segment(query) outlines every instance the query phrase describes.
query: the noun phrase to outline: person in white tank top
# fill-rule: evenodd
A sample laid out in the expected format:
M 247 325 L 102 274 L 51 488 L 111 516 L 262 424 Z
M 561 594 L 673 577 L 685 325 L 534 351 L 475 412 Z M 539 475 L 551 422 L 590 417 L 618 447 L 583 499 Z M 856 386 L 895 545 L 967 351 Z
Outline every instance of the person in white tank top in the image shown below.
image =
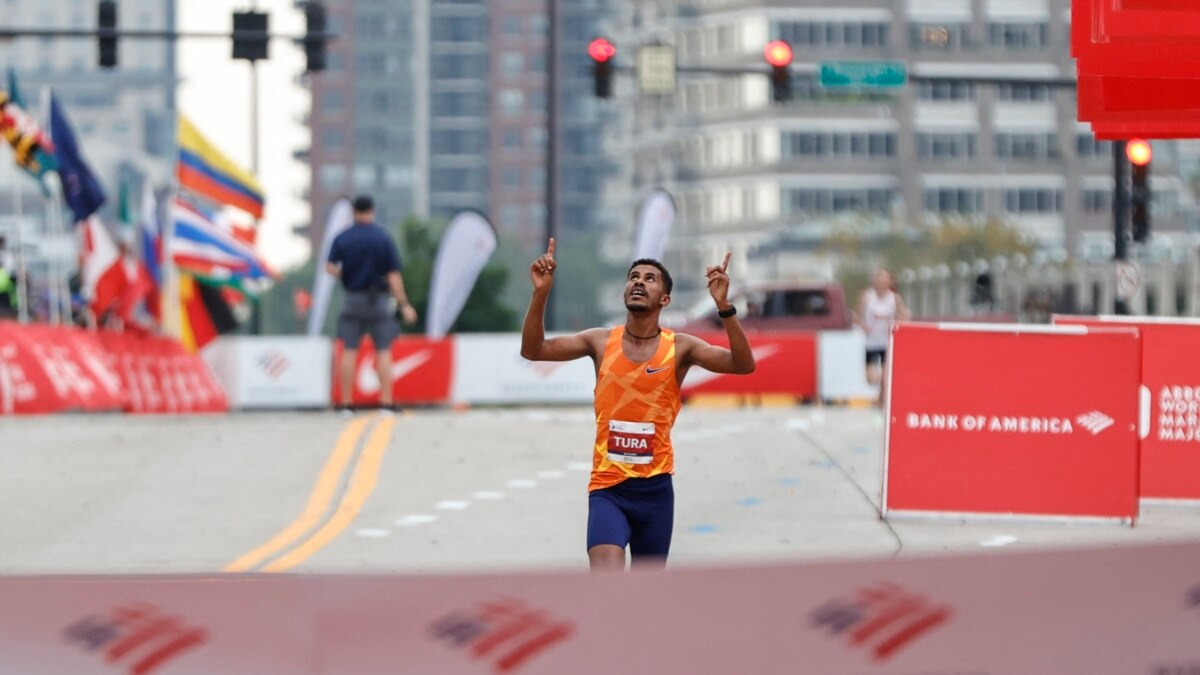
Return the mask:
M 886 375 L 887 349 L 891 326 L 896 321 L 905 321 L 912 317 L 902 297 L 893 289 L 893 281 L 889 271 L 881 269 L 876 273 L 871 286 L 862 293 L 859 304 L 857 322 L 865 334 L 867 378 L 870 383 L 880 385 L 880 402 L 886 387 Z

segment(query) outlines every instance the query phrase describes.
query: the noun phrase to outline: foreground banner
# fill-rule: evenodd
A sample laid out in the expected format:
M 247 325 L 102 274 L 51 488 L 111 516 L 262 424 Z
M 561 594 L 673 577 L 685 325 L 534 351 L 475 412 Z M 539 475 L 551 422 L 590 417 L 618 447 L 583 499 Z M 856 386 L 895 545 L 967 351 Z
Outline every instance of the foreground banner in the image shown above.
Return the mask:
M 1181 500 L 1200 500 L 1200 359 L 1195 348 L 1200 342 L 1200 319 L 1117 316 L 1087 317 L 1054 316 L 1055 325 L 1080 325 L 1096 327 L 1126 326 L 1137 328 L 1141 333 L 1141 383 L 1148 399 L 1149 433 L 1140 441 L 1140 493 L 1142 498 Z
M 381 383 L 375 360 L 375 349 L 368 335 L 362 340 L 356 356 L 352 386 L 352 403 L 356 405 L 375 405 L 379 403 L 382 385 L 392 387 L 395 404 L 434 405 L 447 403 L 450 398 L 450 387 L 454 372 L 453 340 L 448 339 L 430 340 L 425 338 L 404 336 L 395 340 L 391 349 L 393 362 L 389 382 Z M 344 344 L 338 339 L 333 346 L 332 401 L 340 402 L 340 370 Z
M 1138 512 L 1138 476 L 1140 341 L 1137 329 L 953 324 L 898 324 L 892 334 L 886 430 L 883 504 L 885 516 L 903 512 L 1090 517 L 1133 522 Z
M 223 336 L 203 350 L 204 359 L 227 392 L 231 407 L 238 409 L 309 408 L 327 408 L 330 404 L 330 370 L 328 366 L 332 357 L 332 346 L 328 338 L 320 336 Z
M 76 675 L 123 673 L 186 674 L 564 673 L 597 672 L 611 662 L 627 673 L 809 673 L 858 675 L 1088 673 L 1158 674 L 1200 671 L 1200 543 L 1176 545 L 809 564 L 778 564 L 741 568 L 638 572 L 615 576 L 563 573 L 402 576 L 299 575 L 192 577 L 0 577 L 0 660 L 5 672 Z M 627 625 L 632 615 L 640 626 L 654 626 L 652 639 L 622 639 L 614 653 L 613 625 Z

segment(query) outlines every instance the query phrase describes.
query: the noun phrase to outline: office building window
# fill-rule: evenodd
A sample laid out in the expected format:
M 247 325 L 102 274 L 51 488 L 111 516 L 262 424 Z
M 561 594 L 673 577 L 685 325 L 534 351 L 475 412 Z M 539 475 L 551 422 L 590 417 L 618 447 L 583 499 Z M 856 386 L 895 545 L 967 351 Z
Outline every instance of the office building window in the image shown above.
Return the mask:
M 522 171 L 517 168 L 509 167 L 502 170 L 502 186 L 508 189 L 515 189 L 522 187 Z
M 838 47 L 855 48 L 888 46 L 890 39 L 890 25 L 885 22 L 826 22 L 804 21 L 777 21 L 772 24 L 771 34 L 777 39 L 785 40 L 795 47 Z
M 1111 141 L 1102 141 L 1095 138 L 1095 136 L 1089 133 L 1081 133 L 1077 135 L 1077 154 L 1081 157 L 1097 157 L 1110 158 L 1112 155 L 1112 150 Z
M 505 36 L 512 37 L 517 37 L 521 35 L 523 30 L 522 21 L 522 17 L 518 15 L 510 15 L 504 16 L 502 23 L 502 32 Z
M 1045 23 L 1008 23 L 997 22 L 988 24 L 989 43 L 992 47 L 999 48 L 1009 51 L 1019 51 L 1040 50 L 1046 48 L 1049 44 L 1049 25 Z
M 945 159 L 968 158 L 977 156 L 976 145 L 976 137 L 974 133 L 943 133 L 921 132 L 916 135 L 918 156 L 924 159 Z
M 926 211 L 942 213 L 975 213 L 982 212 L 984 208 L 984 193 L 983 189 L 965 188 L 932 188 L 923 190 L 923 203 Z
M 521 149 L 523 134 L 522 129 L 518 128 L 505 128 L 502 133 L 502 147 L 507 151 L 515 151 Z
M 319 167 L 317 173 L 318 183 L 323 190 L 328 191 L 336 191 L 344 189 L 348 172 L 344 165 L 332 164 L 328 164 Z
M 787 158 L 814 157 L 894 157 L 896 153 L 896 133 L 890 132 L 784 132 L 782 136 L 782 157 Z
M 520 52 L 513 52 L 503 52 L 500 56 L 500 60 L 501 72 L 505 77 L 512 78 L 518 77 L 524 73 L 525 67 L 525 60 L 524 55 Z
M 998 99 L 1004 101 L 1025 102 L 1046 101 L 1051 100 L 1052 96 L 1051 88 L 1047 85 L 1031 83 L 1002 83 L 996 85 Z
M 1005 210 L 1011 213 L 1058 213 L 1062 211 L 1063 205 L 1063 190 L 1043 188 L 1015 188 L 1006 190 L 1005 195 Z
M 476 118 L 481 117 L 485 114 L 486 96 L 475 92 L 435 92 L 432 99 L 432 111 L 434 118 L 459 117 L 467 117 Z
M 895 192 L 889 188 L 843 188 L 839 189 L 821 188 L 785 188 L 782 192 L 782 201 L 781 208 L 784 215 L 798 215 L 852 211 L 865 211 L 877 213 L 889 213 Z
M 921 81 L 916 83 L 918 99 L 928 101 L 965 101 L 976 100 L 976 88 L 973 83 L 949 81 L 938 81 Z
M 461 155 L 484 156 L 487 151 L 487 139 L 485 130 L 467 129 L 456 129 L 450 130 L 441 129 L 432 131 L 431 138 L 431 152 L 436 155 Z
M 1112 207 L 1112 189 L 1083 189 L 1082 198 L 1082 206 L 1084 211 L 1091 214 L 1106 213 L 1111 211 Z
M 345 146 L 345 134 L 343 129 L 339 128 L 326 128 L 322 135 L 322 143 L 325 149 L 329 151 L 335 152 L 343 150 Z
M 911 48 L 919 50 L 958 50 L 970 47 L 973 43 L 969 30 L 969 24 L 959 23 L 947 23 L 913 22 L 910 26 L 909 40 Z
M 484 77 L 489 69 L 486 54 L 448 54 L 442 53 L 431 58 L 431 71 L 434 78 L 442 80 L 457 79 L 478 79 Z
M 487 36 L 487 16 L 454 16 L 452 17 L 435 17 L 432 21 L 431 35 L 434 42 L 473 42 L 485 40 Z
M 1060 157 L 1060 153 L 1057 134 L 997 133 L 995 137 L 996 147 L 996 156 L 1005 159 L 1030 160 L 1047 159 L 1056 159 Z
M 503 115 L 509 117 L 514 117 L 519 116 L 523 113 L 525 100 L 524 93 L 518 89 L 504 89 L 498 93 L 498 101 L 500 110 Z

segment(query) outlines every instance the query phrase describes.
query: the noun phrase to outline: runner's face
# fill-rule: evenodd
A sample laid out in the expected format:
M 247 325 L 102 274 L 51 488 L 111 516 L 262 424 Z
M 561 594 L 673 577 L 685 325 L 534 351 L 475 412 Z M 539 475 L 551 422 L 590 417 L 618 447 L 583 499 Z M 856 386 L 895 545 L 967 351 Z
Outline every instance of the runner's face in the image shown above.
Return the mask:
M 624 297 L 626 308 L 631 311 L 648 311 L 659 308 L 665 305 L 663 301 L 666 297 L 661 272 L 655 267 L 651 265 L 639 265 L 630 270 L 624 292 Z

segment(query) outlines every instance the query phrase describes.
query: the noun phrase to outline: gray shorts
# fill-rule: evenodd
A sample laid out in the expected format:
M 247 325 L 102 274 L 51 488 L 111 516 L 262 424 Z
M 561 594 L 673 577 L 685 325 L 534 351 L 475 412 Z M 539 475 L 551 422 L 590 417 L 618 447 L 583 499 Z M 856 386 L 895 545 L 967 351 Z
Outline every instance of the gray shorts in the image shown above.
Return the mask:
M 346 292 L 337 323 L 337 338 L 343 341 L 345 349 L 357 349 L 364 334 L 370 333 L 376 349 L 388 348 L 399 334 L 399 326 L 394 316 L 394 307 L 390 295 L 385 292 L 372 293 L 362 292 Z

